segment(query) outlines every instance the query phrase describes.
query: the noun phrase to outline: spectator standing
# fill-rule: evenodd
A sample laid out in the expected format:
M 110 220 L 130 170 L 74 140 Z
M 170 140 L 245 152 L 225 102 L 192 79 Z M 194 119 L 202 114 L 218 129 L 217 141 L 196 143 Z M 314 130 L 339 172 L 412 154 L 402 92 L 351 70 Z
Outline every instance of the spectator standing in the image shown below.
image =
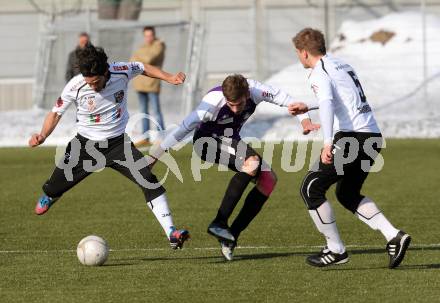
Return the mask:
M 78 60 L 76 54 L 76 50 L 81 49 L 83 49 L 90 44 L 90 38 L 89 34 L 85 32 L 81 32 L 78 36 L 78 40 L 77 47 L 69 53 L 65 76 L 66 83 L 70 81 L 73 77 L 79 74 L 80 72 L 78 65 Z
M 160 80 L 146 77 L 136 77 L 133 81 L 134 88 L 138 95 L 139 99 L 140 111 L 145 114 L 149 115 L 149 108 L 151 109 L 153 117 L 157 123 L 157 128 L 161 130 L 165 129 L 164 122 L 160 106 L 159 94 L 160 92 Z M 147 26 L 143 28 L 144 43 L 135 52 L 130 60 L 131 61 L 140 62 L 161 68 L 163 64 L 165 55 L 165 43 L 156 38 L 155 28 L 151 26 Z M 148 133 L 150 129 L 150 119 L 147 118 L 142 120 L 142 131 L 144 135 L 143 139 L 135 143 L 137 146 L 150 145 Z

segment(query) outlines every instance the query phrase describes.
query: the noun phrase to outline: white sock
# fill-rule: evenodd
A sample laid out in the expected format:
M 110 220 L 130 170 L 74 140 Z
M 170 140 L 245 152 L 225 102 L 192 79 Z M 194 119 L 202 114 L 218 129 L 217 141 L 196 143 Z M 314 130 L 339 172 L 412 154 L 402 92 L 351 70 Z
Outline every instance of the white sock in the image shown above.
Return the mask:
M 399 230 L 394 227 L 380 211 L 375 203 L 369 198 L 365 197 L 360 203 L 356 211 L 356 216 L 374 230 L 379 230 L 383 234 L 387 241 L 389 241 L 396 236 Z
M 167 236 L 169 238 L 170 233 L 175 229 L 173 222 L 173 219 L 170 211 L 165 193 L 160 196 L 147 203 L 147 204 L 154 214 L 157 219 L 161 225 Z
M 328 247 L 332 252 L 340 254 L 345 252 L 345 247 L 340 237 L 336 224 L 334 215 L 333 210 L 329 202 L 327 201 L 315 210 L 309 210 L 309 213 L 317 228 L 325 237 L 327 242 Z

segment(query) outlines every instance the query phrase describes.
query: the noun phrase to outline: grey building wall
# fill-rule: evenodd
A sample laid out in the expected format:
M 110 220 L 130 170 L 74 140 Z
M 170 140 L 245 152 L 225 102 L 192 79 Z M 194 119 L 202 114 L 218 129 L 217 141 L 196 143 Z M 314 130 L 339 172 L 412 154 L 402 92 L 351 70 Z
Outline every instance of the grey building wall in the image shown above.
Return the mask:
M 4 14 L 0 13 L 0 78 L 11 78 L 32 77 L 34 73 L 33 69 L 38 47 L 38 39 L 39 15 L 34 13 L 16 14 Z
M 147 24 L 162 23 L 193 19 L 203 24 L 205 29 L 204 44 L 204 53 L 202 66 L 205 71 L 202 81 L 202 91 L 220 82 L 226 74 L 238 72 L 261 80 L 296 61 L 291 41 L 292 36 L 303 27 L 310 26 L 323 30 L 332 38 L 340 25 L 345 19 L 363 20 L 388 13 L 394 8 L 419 10 L 419 1 L 413 0 L 392 1 L 395 5 L 385 5 L 390 1 L 372 0 L 361 1 L 367 6 L 355 5 L 355 1 L 343 0 L 328 0 L 327 11 L 324 0 L 308 1 L 300 0 L 189 0 L 145 0 L 140 19 Z M 0 79 L 11 78 L 30 78 L 39 77 L 41 71 L 35 71 L 39 35 L 46 18 L 37 13 L 26 1 L 12 1 L 0 0 L 0 67 Z M 76 32 L 84 29 L 72 28 L 72 33 L 58 52 L 66 55 L 76 44 Z M 428 0 L 429 12 L 440 13 L 440 0 Z M 96 1 L 83 1 L 84 5 L 90 8 L 92 19 L 96 18 Z M 179 58 L 167 62 L 164 67 L 174 69 L 169 64 Z M 169 47 L 176 47 L 180 44 L 169 41 Z M 259 4 L 264 9 L 258 13 L 255 4 Z M 60 1 L 67 7 L 73 0 Z M 174 51 L 169 56 L 178 56 L 179 52 Z M 79 17 L 66 17 L 66 20 L 72 20 Z

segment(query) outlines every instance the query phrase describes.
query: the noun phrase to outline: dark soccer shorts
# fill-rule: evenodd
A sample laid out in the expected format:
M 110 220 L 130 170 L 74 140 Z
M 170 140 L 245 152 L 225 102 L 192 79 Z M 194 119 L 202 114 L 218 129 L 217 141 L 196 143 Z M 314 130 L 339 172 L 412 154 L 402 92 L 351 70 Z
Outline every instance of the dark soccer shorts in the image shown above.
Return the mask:
M 337 198 L 342 205 L 353 213 L 355 212 L 359 204 L 364 197 L 361 193 L 361 188 L 369 173 L 369 169 L 374 163 L 375 158 L 380 152 L 382 145 L 382 137 L 380 133 L 339 132 L 335 134 L 333 145 L 334 160 L 332 164 L 323 164 L 320 157 L 312 170 L 307 173 L 303 180 L 301 188 L 301 194 L 306 204 L 309 209 L 315 209 L 325 202 L 326 198 L 325 194 L 331 185 L 336 183 L 336 194 Z
M 246 159 L 252 156 L 257 156 L 260 160 L 260 165 L 257 171 L 261 171 L 261 156 L 249 145 L 243 141 L 231 138 L 222 138 L 206 137 L 201 135 L 196 132 L 193 139 L 193 148 L 197 155 L 205 162 L 220 164 L 226 166 L 231 170 L 237 172 L 241 171 L 241 169 Z
M 117 162 L 127 160 L 125 154 L 126 152 L 131 154 L 134 161 L 144 159 L 144 155 L 134 146 L 129 137 L 125 134 L 107 140 L 107 147 L 99 147 L 99 142 L 90 140 L 78 134 L 69 142 L 66 149 L 64 159 L 62 159 L 54 170 L 51 176 L 43 186 L 43 190 L 48 197 L 56 198 L 61 197 L 64 193 L 90 175 L 95 170 L 86 167 L 92 165 L 97 171 L 105 167 L 109 167 L 119 172 L 140 187 L 144 194 L 146 201 L 150 201 L 163 194 L 165 190 L 158 182 L 156 177 L 146 165 L 138 170 L 136 176 L 132 175 L 133 168 L 128 168 L 128 161 L 123 164 Z M 100 168 L 98 164 L 98 159 L 102 161 Z M 69 161 L 73 161 L 71 167 L 69 167 Z

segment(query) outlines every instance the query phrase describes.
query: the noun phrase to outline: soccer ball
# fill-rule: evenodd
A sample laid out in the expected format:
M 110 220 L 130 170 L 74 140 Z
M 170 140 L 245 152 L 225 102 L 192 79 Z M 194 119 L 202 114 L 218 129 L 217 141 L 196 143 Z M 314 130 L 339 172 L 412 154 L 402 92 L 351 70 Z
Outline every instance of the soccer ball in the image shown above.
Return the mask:
M 109 251 L 108 245 L 104 239 L 98 236 L 91 235 L 82 239 L 79 243 L 77 247 L 77 256 L 79 260 L 83 265 L 92 266 L 99 266 L 104 264 L 107 259 Z

